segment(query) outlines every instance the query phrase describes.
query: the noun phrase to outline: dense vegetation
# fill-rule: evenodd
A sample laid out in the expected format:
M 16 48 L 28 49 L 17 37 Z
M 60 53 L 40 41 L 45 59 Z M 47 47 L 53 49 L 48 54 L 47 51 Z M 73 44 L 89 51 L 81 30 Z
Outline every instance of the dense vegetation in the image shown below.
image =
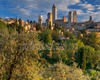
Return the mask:
M 0 80 L 99 80 L 100 78 L 100 40 L 96 33 L 92 33 L 87 35 L 86 33 L 78 32 L 80 33 L 77 37 L 75 36 L 71 33 L 65 30 L 61 27 L 56 27 L 53 31 L 48 28 L 47 29 L 43 29 L 41 30 L 43 31 L 38 33 L 33 31 L 33 32 L 28 33 L 24 32 L 24 28 L 19 28 L 22 27 L 21 24 L 21 22 L 18 26 L 16 23 L 14 24 L 7 25 L 1 21 L 0 24 Z M 63 40 L 59 39 L 59 36 L 61 35 L 65 36 L 66 40 Z M 63 34 L 59 33 L 59 29 L 60 30 L 63 32 L 65 33 Z M 80 34 L 84 34 L 83 35 L 81 38 Z

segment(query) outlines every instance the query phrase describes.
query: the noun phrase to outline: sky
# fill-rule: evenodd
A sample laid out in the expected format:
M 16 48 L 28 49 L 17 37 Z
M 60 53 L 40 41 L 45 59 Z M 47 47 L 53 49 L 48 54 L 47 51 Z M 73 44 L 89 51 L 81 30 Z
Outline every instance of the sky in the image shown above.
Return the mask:
M 47 17 L 47 13 L 52 11 L 52 5 L 55 4 L 57 8 L 57 15 L 60 20 L 63 16 L 66 16 L 68 20 L 68 12 L 71 11 L 76 10 L 77 12 L 77 21 L 79 22 L 83 22 L 89 20 L 89 16 L 92 16 L 94 21 L 100 21 L 100 0 L 0 0 L 0 17 L 3 18 L 17 18 L 15 17 L 21 18 L 26 21 L 26 20 L 30 19 L 29 20 L 37 21 L 38 20 L 38 16 L 41 15 L 42 15 L 43 21 L 44 23 Z

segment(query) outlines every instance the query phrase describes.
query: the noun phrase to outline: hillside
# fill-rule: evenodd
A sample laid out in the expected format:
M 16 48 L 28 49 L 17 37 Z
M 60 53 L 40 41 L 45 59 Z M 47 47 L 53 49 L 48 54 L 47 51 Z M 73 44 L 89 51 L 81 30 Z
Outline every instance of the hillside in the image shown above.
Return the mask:
M 0 22 L 1 29 L 0 34 L 0 80 L 99 80 L 100 76 L 100 71 L 98 67 L 100 63 L 100 44 L 99 39 L 96 34 L 97 33 L 92 33 L 88 35 L 85 33 L 82 34 L 84 35 L 83 37 L 77 36 L 77 37 L 70 32 L 68 32 L 62 28 L 63 33 L 64 38 L 65 36 L 65 40 L 59 39 L 59 36 L 63 35 L 58 32 L 61 28 L 57 29 L 51 30 L 47 27 L 47 28 L 40 32 L 34 32 L 36 31 L 30 32 L 24 32 L 24 29 L 20 29 L 19 27 L 20 34 L 15 27 L 15 29 L 12 29 L 12 25 L 9 25 L 9 33 L 6 34 L 7 31 L 5 31 L 7 25 L 2 22 Z M 20 27 L 22 26 L 18 25 L 16 26 L 20 26 Z M 10 31 L 13 30 L 15 31 Z

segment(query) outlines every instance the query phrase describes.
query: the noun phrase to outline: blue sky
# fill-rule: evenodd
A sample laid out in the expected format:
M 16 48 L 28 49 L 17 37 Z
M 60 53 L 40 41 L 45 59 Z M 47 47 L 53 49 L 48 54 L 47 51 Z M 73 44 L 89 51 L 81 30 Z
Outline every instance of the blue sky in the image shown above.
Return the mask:
M 3 18 L 7 18 L 11 17 L 15 18 L 17 16 L 19 18 L 21 18 L 25 20 L 29 19 L 30 20 L 36 20 L 37 22 L 38 16 L 38 15 L 42 15 L 43 16 L 43 20 L 44 22 L 47 17 L 47 13 L 53 10 L 50 9 L 52 9 L 52 5 L 55 4 L 57 6 L 58 16 L 59 19 L 63 17 L 64 16 L 66 16 L 68 19 L 68 12 L 71 11 L 76 10 L 77 12 L 77 18 L 78 22 L 85 21 L 87 21 L 88 20 L 90 15 L 93 16 L 93 20 L 98 21 L 100 21 L 100 0 L 0 0 L 0 17 Z

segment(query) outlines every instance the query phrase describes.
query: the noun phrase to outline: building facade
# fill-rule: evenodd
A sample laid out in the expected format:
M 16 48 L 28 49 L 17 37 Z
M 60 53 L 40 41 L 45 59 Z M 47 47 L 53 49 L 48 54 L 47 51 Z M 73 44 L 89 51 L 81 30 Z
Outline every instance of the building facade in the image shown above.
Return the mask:
M 42 27 L 42 16 L 40 14 L 38 17 L 38 22 Z
M 53 5 L 52 10 L 52 18 L 53 24 L 56 19 L 57 21 L 57 9 L 55 5 Z
M 73 23 L 76 23 L 77 21 L 77 14 L 76 10 L 74 11 L 73 12 Z
M 52 13 L 50 11 L 47 15 L 48 19 L 47 17 L 47 26 L 52 26 L 53 22 L 52 21 Z

